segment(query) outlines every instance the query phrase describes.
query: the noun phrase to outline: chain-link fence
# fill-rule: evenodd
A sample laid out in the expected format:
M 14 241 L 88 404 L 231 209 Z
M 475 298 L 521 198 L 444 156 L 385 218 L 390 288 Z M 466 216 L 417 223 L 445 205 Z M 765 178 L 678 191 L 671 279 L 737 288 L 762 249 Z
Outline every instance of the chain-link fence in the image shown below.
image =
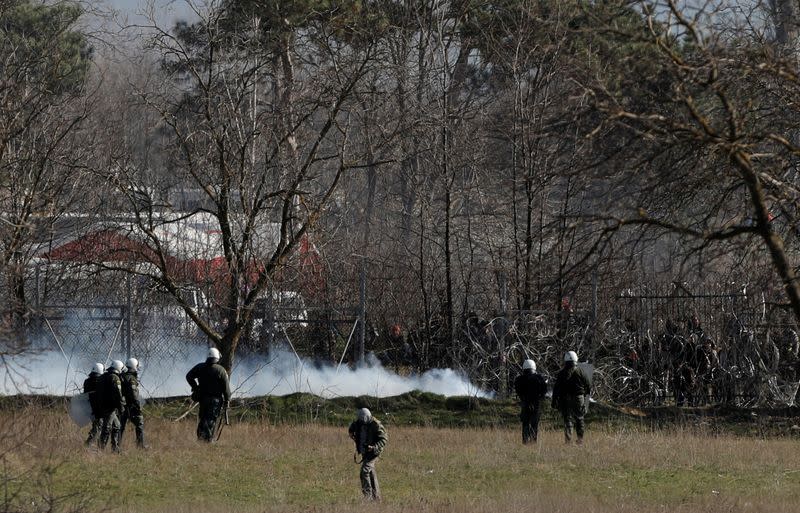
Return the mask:
M 698 405 L 717 403 L 745 406 L 760 404 L 793 405 L 797 393 L 798 341 L 797 331 L 792 323 L 767 320 L 763 301 L 759 297 L 740 292 L 729 293 L 714 291 L 693 294 L 679 289 L 665 292 L 647 290 L 640 292 L 627 291 L 615 298 L 614 315 L 599 324 L 591 358 L 596 367 L 596 387 L 599 394 L 607 396 L 616 403 Z
M 552 309 L 513 311 L 487 319 L 471 314 L 455 329 L 457 341 L 443 340 L 430 321 L 426 329 L 412 327 L 402 334 L 379 334 L 377 329 L 368 329 L 367 349 L 375 352 L 381 360 L 403 372 L 425 371 L 435 351 L 452 351 L 453 366 L 466 373 L 477 387 L 507 396 L 523 359 L 534 358 L 540 371 L 551 378 L 561 365 L 564 352 L 572 349 L 595 366 L 594 394 L 597 399 L 622 404 L 653 405 L 699 405 L 717 403 L 745 406 L 769 404 L 784 405 L 795 403 L 800 375 L 800 346 L 792 315 L 770 313 L 759 295 L 713 290 L 695 294 L 675 286 L 666 291 L 644 289 L 611 295 L 583 310 L 574 310 L 568 303 Z M 123 276 L 120 280 L 103 282 L 104 295 L 62 285 L 61 294 L 49 293 L 48 302 L 39 301 L 27 324 L 27 340 L 37 348 L 60 351 L 65 360 L 85 363 L 134 356 L 145 361 L 175 362 L 184 367 L 189 360 L 201 358 L 207 344 L 206 337 L 181 308 L 157 292 Z M 287 345 L 300 356 L 324 362 L 350 361 L 357 321 L 357 308 L 326 305 L 306 305 L 299 295 L 288 293 L 258 305 L 240 343 L 241 355 L 264 353 L 274 345 Z
M 640 292 L 627 291 L 585 311 L 573 310 L 568 306 L 557 310 L 517 311 L 490 319 L 467 318 L 460 335 L 462 339 L 457 363 L 481 386 L 507 396 L 512 392 L 511 385 L 523 359 L 534 358 L 540 372 L 551 378 L 561 365 L 564 351 L 573 350 L 595 367 L 593 395 L 598 399 L 620 404 L 643 405 L 701 405 L 719 403 L 740 406 L 767 405 L 791 405 L 796 403 L 800 376 L 800 350 L 796 326 L 789 315 L 770 315 L 760 297 L 741 292 L 712 291 L 693 293 L 680 289 L 663 292 L 644 289 Z M 598 309 L 605 314 L 597 319 Z

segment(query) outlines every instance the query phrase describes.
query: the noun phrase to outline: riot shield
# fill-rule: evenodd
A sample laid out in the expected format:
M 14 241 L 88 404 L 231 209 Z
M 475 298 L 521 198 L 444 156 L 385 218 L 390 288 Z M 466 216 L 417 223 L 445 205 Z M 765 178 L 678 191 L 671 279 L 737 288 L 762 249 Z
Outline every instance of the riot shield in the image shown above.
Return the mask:
M 84 427 L 91 423 L 93 419 L 91 406 L 89 402 L 89 396 L 86 392 L 72 397 L 71 396 L 69 408 L 69 417 L 80 427 Z

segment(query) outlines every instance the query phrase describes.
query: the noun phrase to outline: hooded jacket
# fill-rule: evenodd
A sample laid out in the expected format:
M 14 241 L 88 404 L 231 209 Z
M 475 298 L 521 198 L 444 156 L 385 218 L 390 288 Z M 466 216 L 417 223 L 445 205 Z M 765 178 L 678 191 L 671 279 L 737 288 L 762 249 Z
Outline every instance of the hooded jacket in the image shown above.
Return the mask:
M 385 429 L 378 419 L 372 417 L 369 422 L 364 422 L 357 420 L 350 424 L 348 430 L 350 437 L 355 441 L 357 453 L 369 459 L 379 457 L 387 442 L 387 434 Z M 373 446 L 373 450 L 368 450 L 367 446 Z

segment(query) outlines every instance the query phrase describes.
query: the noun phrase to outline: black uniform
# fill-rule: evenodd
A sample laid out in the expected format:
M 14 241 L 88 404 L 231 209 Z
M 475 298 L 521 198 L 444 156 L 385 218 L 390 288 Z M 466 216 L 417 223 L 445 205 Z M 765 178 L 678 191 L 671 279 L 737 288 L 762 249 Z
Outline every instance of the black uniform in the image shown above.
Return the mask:
M 517 377 L 514 383 L 514 388 L 520 400 L 521 406 L 520 418 L 522 423 L 522 440 L 524 444 L 537 441 L 538 433 L 538 428 L 541 410 L 541 403 L 545 396 L 547 389 L 546 381 L 543 376 L 535 372 L 531 369 L 525 369 L 522 374 Z
M 139 392 L 139 388 L 138 371 L 130 369 L 121 375 L 122 392 L 125 400 L 125 404 L 120 421 L 120 441 L 124 433 L 127 422 L 130 421 L 135 427 L 137 447 L 145 448 L 143 429 L 143 417 Z
M 97 390 L 100 380 L 101 374 L 95 372 L 91 372 L 83 384 L 83 392 L 88 394 L 92 415 L 92 422 L 89 434 L 85 445 L 90 446 L 99 435 L 102 427 L 102 420 L 101 409 L 98 402 L 98 397 Z
M 564 420 L 564 427 L 565 441 L 570 443 L 573 424 L 578 438 L 578 443 L 581 443 L 584 435 L 584 422 L 585 406 L 584 397 L 590 393 L 590 383 L 583 371 L 572 362 L 566 362 L 564 367 L 557 374 L 553 390 L 552 406 L 560 411 Z
M 120 430 L 120 422 L 119 417 L 124 407 L 124 402 L 120 377 L 116 369 L 111 368 L 103 374 L 100 378 L 97 391 L 101 410 L 102 420 L 102 427 L 99 444 L 100 448 L 105 448 L 110 438 L 112 448 L 115 452 L 119 452 Z
M 214 433 L 218 418 L 229 400 L 231 395 L 228 375 L 225 369 L 212 357 L 195 366 L 187 373 L 186 378 L 192 389 L 192 398 L 200 404 L 197 432 L 198 439 L 209 442 L 213 440 Z

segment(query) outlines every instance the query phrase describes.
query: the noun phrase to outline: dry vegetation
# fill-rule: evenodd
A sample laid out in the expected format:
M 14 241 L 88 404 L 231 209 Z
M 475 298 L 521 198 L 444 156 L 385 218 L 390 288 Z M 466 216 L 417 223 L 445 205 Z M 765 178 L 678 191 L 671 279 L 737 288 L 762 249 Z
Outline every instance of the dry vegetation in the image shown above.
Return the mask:
M 537 447 L 522 447 L 513 430 L 469 430 L 390 427 L 390 446 L 379 467 L 385 499 L 381 511 L 517 511 L 525 509 L 554 512 L 657 511 L 744 511 L 795 512 L 800 502 L 800 447 L 795 440 L 700 436 L 697 432 L 590 432 L 586 447 L 563 446 L 559 432 L 546 431 Z M 252 423 L 234 425 L 224 431 L 219 445 L 209 447 L 193 441 L 193 423 L 154 419 L 147 427 L 151 449 L 146 452 L 135 451 L 129 433 L 122 456 L 83 448 L 83 432 L 58 413 L 2 414 L 5 431 L 33 429 L 30 437 L 6 456 L 6 473 L 31 466 L 54 464 L 49 495 L 58 496 L 74 495 L 73 500 L 90 498 L 91 510 L 108 509 L 121 512 L 260 511 L 349 511 L 359 509 L 357 466 L 352 463 L 352 446 L 343 429 L 310 425 L 278 427 Z M 10 483 L 10 489 L 23 489 L 26 496 L 41 495 L 39 480 L 27 479 Z M 22 500 L 33 511 L 34 498 Z M 53 511 L 66 511 L 69 500 Z

